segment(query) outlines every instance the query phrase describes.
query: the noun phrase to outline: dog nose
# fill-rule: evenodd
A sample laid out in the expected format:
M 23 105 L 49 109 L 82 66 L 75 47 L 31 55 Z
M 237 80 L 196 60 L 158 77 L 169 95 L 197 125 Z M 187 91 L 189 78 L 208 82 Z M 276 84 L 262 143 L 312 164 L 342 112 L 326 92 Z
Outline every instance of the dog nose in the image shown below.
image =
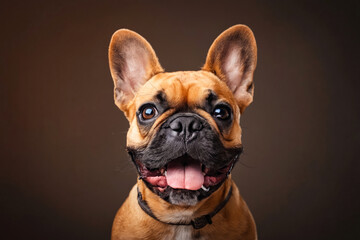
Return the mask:
M 169 126 L 174 134 L 175 133 L 178 136 L 184 137 L 186 141 L 192 140 L 192 139 L 196 138 L 198 134 L 201 130 L 203 126 L 200 119 L 196 117 L 190 116 L 181 116 L 176 118 L 169 124 Z

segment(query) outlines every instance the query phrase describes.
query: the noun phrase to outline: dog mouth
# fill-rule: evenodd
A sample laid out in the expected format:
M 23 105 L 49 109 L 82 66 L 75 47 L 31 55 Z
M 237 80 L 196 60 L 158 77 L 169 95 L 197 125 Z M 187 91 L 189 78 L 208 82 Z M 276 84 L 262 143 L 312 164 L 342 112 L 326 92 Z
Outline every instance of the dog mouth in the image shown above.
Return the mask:
M 237 156 L 227 165 L 219 169 L 212 169 L 203 164 L 198 160 L 193 158 L 186 154 L 171 161 L 161 168 L 153 169 L 148 168 L 139 161 L 136 161 L 141 179 L 145 180 L 155 190 L 161 193 L 162 192 L 169 188 L 193 191 L 201 190 L 205 192 L 220 185 L 226 179 L 238 157 Z

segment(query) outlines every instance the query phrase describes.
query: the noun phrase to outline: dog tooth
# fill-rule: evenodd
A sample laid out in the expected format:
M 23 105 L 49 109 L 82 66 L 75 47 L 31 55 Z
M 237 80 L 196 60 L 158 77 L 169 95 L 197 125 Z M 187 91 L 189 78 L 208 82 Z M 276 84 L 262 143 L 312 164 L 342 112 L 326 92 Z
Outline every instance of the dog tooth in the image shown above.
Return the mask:
M 164 175 L 167 176 L 167 170 L 165 170 Z
M 203 184 L 201 187 L 201 189 L 202 189 L 207 192 L 211 189 L 210 188 L 206 188 Z

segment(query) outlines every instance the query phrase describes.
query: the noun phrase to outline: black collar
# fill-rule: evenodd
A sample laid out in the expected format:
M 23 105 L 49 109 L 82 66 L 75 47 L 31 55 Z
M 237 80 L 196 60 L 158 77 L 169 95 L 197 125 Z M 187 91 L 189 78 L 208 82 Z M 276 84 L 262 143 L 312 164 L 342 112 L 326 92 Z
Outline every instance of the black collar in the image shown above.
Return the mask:
M 137 187 L 138 195 L 138 203 L 144 212 L 154 219 L 160 222 L 171 225 L 192 225 L 194 229 L 200 229 L 207 225 L 208 224 L 212 224 L 212 220 L 211 218 L 215 216 L 226 204 L 229 200 L 232 194 L 232 186 L 231 186 L 227 195 L 225 199 L 216 207 L 214 211 L 210 212 L 210 213 L 194 219 L 187 223 L 181 222 L 178 223 L 164 222 L 158 219 L 153 213 L 145 200 L 143 200 L 142 195 L 138 188 Z

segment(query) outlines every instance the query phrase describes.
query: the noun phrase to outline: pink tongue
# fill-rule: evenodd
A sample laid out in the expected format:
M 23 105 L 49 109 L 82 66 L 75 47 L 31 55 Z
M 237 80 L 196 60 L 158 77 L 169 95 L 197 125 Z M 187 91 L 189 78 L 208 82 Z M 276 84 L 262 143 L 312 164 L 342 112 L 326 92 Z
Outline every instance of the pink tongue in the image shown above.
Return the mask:
M 202 172 L 200 163 L 194 160 L 189 160 L 185 165 L 182 159 L 178 159 L 173 161 L 168 164 L 166 177 L 168 185 L 173 188 L 179 189 L 196 190 L 200 189 L 204 182 L 204 177 Z

